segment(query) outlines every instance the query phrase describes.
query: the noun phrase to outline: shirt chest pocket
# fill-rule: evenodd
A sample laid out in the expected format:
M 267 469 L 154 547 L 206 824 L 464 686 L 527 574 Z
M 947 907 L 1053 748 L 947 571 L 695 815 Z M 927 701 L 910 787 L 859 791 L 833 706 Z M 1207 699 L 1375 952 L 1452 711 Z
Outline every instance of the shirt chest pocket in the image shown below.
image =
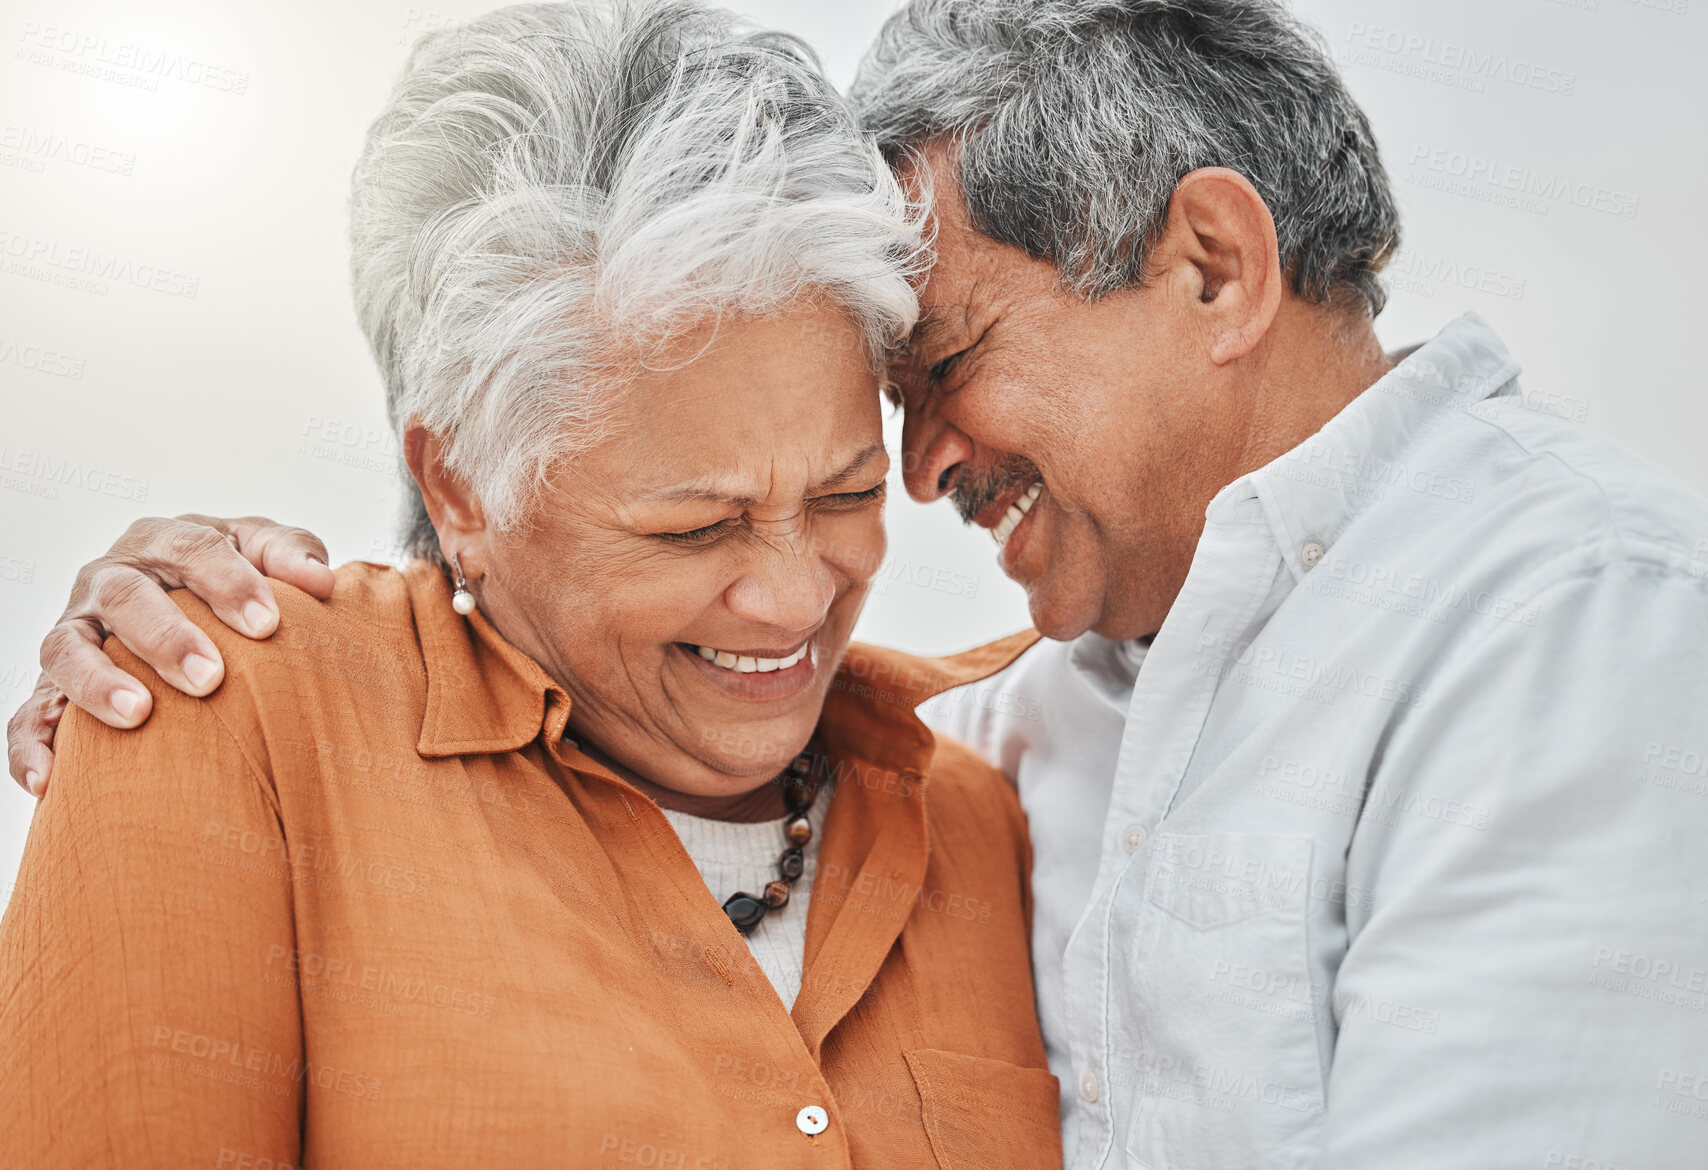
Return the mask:
M 1122 985 L 1144 988 L 1143 1005 L 1111 1029 L 1123 1042 L 1111 1056 L 1116 1083 L 1125 1087 L 1127 1153 L 1132 1162 L 1143 1167 L 1310 1166 L 1319 1138 L 1325 1096 L 1317 1032 L 1327 1010 L 1311 984 L 1308 940 L 1312 847 L 1309 837 L 1287 834 L 1231 833 L 1159 834 L 1152 841 L 1148 861 L 1117 899 L 1116 916 L 1125 938 L 1115 947 Z
M 999 1060 L 935 1050 L 909 1050 L 905 1055 L 920 1093 L 926 1133 L 940 1170 L 1061 1170 L 1062 1147 L 1059 1123 L 1059 1083 L 1047 1069 L 1027 1068 Z
M 1167 833 L 1156 836 L 1144 885 L 1145 900 L 1177 920 L 1199 930 L 1217 930 L 1264 914 L 1302 921 L 1304 900 L 1308 891 L 1311 841 L 1306 837 L 1284 834 L 1217 833 L 1192 835 Z

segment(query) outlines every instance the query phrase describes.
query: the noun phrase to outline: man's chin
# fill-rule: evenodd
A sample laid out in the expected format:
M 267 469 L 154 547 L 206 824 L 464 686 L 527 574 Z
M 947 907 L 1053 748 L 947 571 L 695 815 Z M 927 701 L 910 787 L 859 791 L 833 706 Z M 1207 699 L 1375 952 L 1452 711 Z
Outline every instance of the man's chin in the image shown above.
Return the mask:
M 1051 589 L 1058 574 L 1050 574 L 1028 590 L 1029 613 L 1033 625 L 1044 637 L 1060 641 L 1070 641 L 1093 629 L 1101 619 L 1101 606 L 1097 597 L 1087 594 L 1083 587 L 1077 590 Z

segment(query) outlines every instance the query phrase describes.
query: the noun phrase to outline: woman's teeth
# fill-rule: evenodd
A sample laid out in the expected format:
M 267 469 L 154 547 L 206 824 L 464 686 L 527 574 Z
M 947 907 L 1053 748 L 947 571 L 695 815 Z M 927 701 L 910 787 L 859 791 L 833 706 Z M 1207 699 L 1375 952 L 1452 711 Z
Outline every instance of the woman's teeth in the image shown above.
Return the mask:
M 705 660 L 725 669 L 740 673 L 767 673 L 791 668 L 807 657 L 814 643 L 810 641 L 789 656 L 781 658 L 768 658 L 738 655 L 706 646 L 695 646 L 697 653 Z
M 1023 495 L 1013 503 L 992 531 L 993 537 L 999 546 L 1004 546 L 1009 537 L 1037 500 L 1044 486 L 1041 480 L 1033 483 Z

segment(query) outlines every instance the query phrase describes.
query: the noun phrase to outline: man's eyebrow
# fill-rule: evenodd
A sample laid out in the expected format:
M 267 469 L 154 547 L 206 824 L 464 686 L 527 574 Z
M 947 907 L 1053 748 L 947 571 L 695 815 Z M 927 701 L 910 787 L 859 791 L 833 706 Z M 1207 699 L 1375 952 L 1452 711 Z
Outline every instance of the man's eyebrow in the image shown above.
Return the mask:
M 907 340 L 905 347 L 908 351 L 918 354 L 938 341 L 947 330 L 947 323 L 939 310 L 929 310 L 922 314 Z
M 702 479 L 645 493 L 645 498 L 669 502 L 706 501 L 721 503 L 744 508 L 752 506 L 756 500 L 712 479 Z M 836 488 L 854 477 L 874 458 L 886 450 L 881 442 L 867 447 L 859 453 L 844 467 L 816 485 L 813 490 L 817 491 Z

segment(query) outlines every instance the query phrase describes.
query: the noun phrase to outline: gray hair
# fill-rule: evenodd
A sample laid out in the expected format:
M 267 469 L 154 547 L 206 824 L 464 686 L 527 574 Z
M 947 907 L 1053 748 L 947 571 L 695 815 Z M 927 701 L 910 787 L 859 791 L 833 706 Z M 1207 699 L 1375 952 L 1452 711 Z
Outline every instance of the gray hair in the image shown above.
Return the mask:
M 351 228 L 357 314 L 383 373 L 393 427 L 416 422 L 447 439 L 447 467 L 475 487 L 490 522 L 502 529 L 520 523 L 553 462 L 599 439 L 605 409 L 626 380 L 690 328 L 729 313 L 767 313 L 803 297 L 822 296 L 851 314 L 875 363 L 912 328 L 918 308 L 909 280 L 928 262 L 921 216 L 804 43 L 785 34 L 750 30 L 729 13 L 686 0 L 607 5 L 585 2 L 509 7 L 423 37 L 367 139 L 353 178 Z M 418 493 L 412 498 L 406 540 L 411 552 L 437 559 L 437 542 Z
M 1283 266 L 1299 296 L 1319 303 L 1348 290 L 1378 314 L 1386 297 L 1377 276 L 1399 243 L 1398 212 L 1370 127 L 1338 76 L 1324 45 L 1274 0 L 912 0 L 885 25 L 851 93 L 864 122 L 893 162 L 936 140 L 950 143 L 971 222 L 986 235 L 1054 264 L 1067 287 L 1088 299 L 1146 280 L 1146 255 L 1165 229 L 1169 201 L 1180 179 L 1195 169 L 1221 165 L 1250 179 L 1274 215 Z

